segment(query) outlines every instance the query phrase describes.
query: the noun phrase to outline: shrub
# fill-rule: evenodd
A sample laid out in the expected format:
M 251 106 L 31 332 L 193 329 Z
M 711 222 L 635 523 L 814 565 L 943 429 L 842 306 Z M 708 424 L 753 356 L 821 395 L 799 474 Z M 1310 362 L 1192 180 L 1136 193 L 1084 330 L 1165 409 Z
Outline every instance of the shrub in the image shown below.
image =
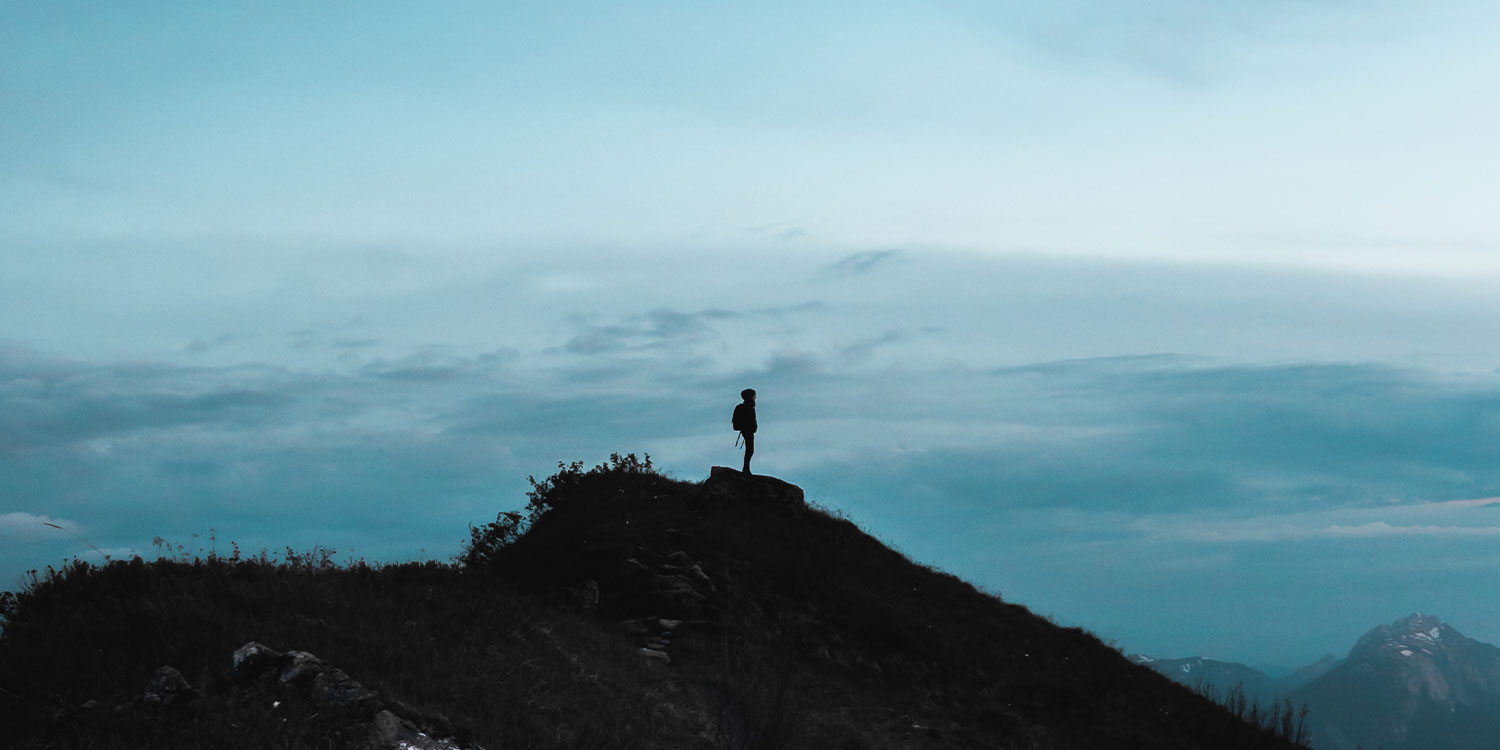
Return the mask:
M 1271 734 L 1277 738 L 1296 745 L 1307 745 L 1312 737 L 1306 723 L 1310 708 L 1304 703 L 1299 710 L 1294 708 L 1290 698 L 1285 698 L 1281 705 L 1273 701 L 1267 706 L 1262 706 L 1257 698 L 1247 698 L 1242 682 L 1228 691 L 1221 700 L 1215 687 L 1211 684 L 1201 685 L 1196 692 L 1213 702 L 1218 704 L 1243 721 Z
M 624 479 L 661 476 L 655 469 L 648 453 L 641 459 L 632 453 L 624 456 L 613 452 L 608 461 L 584 472 L 582 461 L 558 462 L 558 472 L 540 481 L 528 475 L 531 488 L 527 493 L 528 502 L 522 511 L 500 511 L 495 521 L 478 527 L 470 526 L 470 538 L 457 560 L 462 564 L 469 567 L 484 567 L 491 563 L 501 551 L 519 539 L 541 517 L 555 508 L 566 505 L 569 499 L 585 494 L 590 487 L 606 481 L 617 486 Z

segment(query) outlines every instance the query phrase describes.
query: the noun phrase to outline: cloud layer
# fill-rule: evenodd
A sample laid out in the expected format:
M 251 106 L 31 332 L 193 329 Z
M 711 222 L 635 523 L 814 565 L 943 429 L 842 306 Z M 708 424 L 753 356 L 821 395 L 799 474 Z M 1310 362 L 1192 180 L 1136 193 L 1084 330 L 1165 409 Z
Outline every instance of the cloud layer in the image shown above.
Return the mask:
M 1307 566 L 1332 565 L 1344 572 L 1341 586 L 1376 585 L 1394 560 L 1421 555 L 1432 566 L 1416 597 L 1388 590 L 1324 624 L 1327 629 L 1422 602 L 1459 600 L 1499 528 L 1492 498 L 1500 487 L 1500 377 L 1382 364 L 1241 365 L 1175 355 L 1071 359 L 997 367 L 909 359 L 926 335 L 870 332 L 814 349 L 792 349 L 739 369 L 724 342 L 762 327 L 793 330 L 810 321 L 856 331 L 857 304 L 821 302 L 683 312 L 659 306 L 609 322 L 560 327 L 558 345 L 473 351 L 441 346 L 357 357 L 338 369 L 314 370 L 287 364 L 197 365 L 190 351 L 178 363 L 84 360 L 9 342 L 0 361 L 3 493 L 4 575 L 102 549 L 147 550 L 153 537 L 202 546 L 210 531 L 245 548 L 323 545 L 373 559 L 452 556 L 469 525 L 521 504 L 527 474 L 544 475 L 559 460 L 599 460 L 611 452 L 649 452 L 667 469 L 689 479 L 735 459 L 726 420 L 736 392 L 749 384 L 761 392 L 762 469 L 786 476 L 916 558 L 942 566 L 1043 611 L 1146 647 L 1191 637 L 1187 628 L 1159 629 L 1161 615 L 1191 618 L 1204 606 L 1238 618 L 1296 593 L 1321 606 L 1315 591 L 1283 585 Z M 1237 637 L 1199 634 L 1203 648 L 1253 649 Z M 294 339 L 337 349 L 336 336 L 310 332 Z M 1289 632 L 1308 653 L 1329 647 Z M 1226 574 L 1238 592 L 1225 599 Z

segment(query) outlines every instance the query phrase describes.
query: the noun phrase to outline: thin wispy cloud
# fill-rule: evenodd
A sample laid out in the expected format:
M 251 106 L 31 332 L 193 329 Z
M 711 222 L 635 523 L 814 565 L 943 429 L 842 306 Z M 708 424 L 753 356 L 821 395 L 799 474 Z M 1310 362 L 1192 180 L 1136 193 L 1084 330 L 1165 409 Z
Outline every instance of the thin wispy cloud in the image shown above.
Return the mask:
M 860 340 L 842 347 L 840 353 L 845 359 L 857 361 L 867 359 L 880 350 L 903 341 L 908 336 L 903 331 L 891 330 L 878 336 Z
M 195 339 L 183 349 L 184 351 L 191 354 L 196 354 L 206 352 L 212 349 L 223 346 L 232 342 L 237 338 L 236 334 L 230 333 L 225 333 L 208 340 L 200 338 Z
M 892 249 L 879 250 L 863 251 L 851 254 L 824 267 L 826 271 L 837 275 L 850 276 L 855 276 L 869 273 L 880 266 L 903 262 L 905 261 L 904 251 Z
M 1486 498 L 1438 501 L 1420 503 L 1415 506 L 1420 509 L 1447 510 L 1464 510 L 1486 508 L 1500 508 L 1500 498 Z
M 492 379 L 498 376 L 508 364 L 514 363 L 520 357 L 517 351 L 507 349 L 475 354 L 457 353 L 446 347 L 429 347 L 395 359 L 378 358 L 367 362 L 360 367 L 359 374 L 386 380 L 419 382 L 424 381 L 450 381 L 480 379 Z
M 1323 536 L 1337 537 L 1418 536 L 1447 537 L 1491 537 L 1500 536 L 1500 527 L 1434 526 L 1430 525 L 1414 526 L 1397 526 L 1382 522 L 1372 522 L 1358 526 L 1331 526 L 1321 530 Z
M 34 540 L 46 538 L 60 533 L 77 535 L 81 529 L 77 523 L 68 519 L 54 518 L 45 514 L 34 514 L 22 512 L 0 513 L 0 538 L 16 541 L 21 540 Z
M 703 312 L 687 313 L 666 309 L 656 309 L 639 316 L 633 316 L 617 324 L 601 325 L 584 325 L 579 333 L 566 343 L 565 348 L 569 353 L 591 355 L 615 351 L 636 350 L 679 349 L 699 344 L 716 338 L 720 335 L 706 322 L 732 317 L 732 313 L 716 310 Z
M 1163 542 L 1240 543 L 1308 542 L 1335 539 L 1355 540 L 1394 537 L 1423 537 L 1482 538 L 1500 534 L 1500 529 L 1488 514 L 1473 514 L 1473 510 L 1499 506 L 1500 500 L 1493 498 L 1404 502 L 1395 499 L 1329 509 L 1309 509 L 1271 514 L 1248 513 L 1237 516 L 1227 515 L 1222 508 L 1214 519 L 1180 513 L 1142 517 L 1131 522 L 1132 531 Z
M 805 227 L 796 221 L 784 221 L 746 227 L 746 231 L 760 238 L 782 242 L 788 242 L 806 237 L 808 233 Z
M 1393 524 L 1383 521 L 1374 521 L 1356 525 L 1332 525 L 1309 527 L 1271 520 L 1259 520 L 1236 522 L 1182 524 L 1163 529 L 1152 529 L 1152 535 L 1159 538 L 1181 542 L 1214 543 L 1246 543 L 1311 542 L 1340 539 L 1351 540 L 1393 537 L 1478 538 L 1500 536 L 1500 526 L 1454 526 Z

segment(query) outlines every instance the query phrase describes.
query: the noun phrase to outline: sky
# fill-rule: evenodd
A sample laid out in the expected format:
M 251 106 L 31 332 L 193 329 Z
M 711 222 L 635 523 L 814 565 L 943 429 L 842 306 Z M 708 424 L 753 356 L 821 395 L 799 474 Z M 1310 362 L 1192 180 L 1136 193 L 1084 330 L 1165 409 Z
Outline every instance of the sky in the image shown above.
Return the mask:
M 1188 0 L 888 3 L 346 3 L 7 3 L 0 6 L 0 545 L 0 589 L 68 559 L 155 557 L 164 541 L 189 551 L 333 548 L 338 560 L 452 559 L 474 525 L 524 504 L 528 476 L 633 451 L 687 481 L 739 460 L 728 417 L 743 387 L 759 391 L 756 469 L 786 479 L 907 555 L 1130 651 L 1290 667 L 1347 650 L 1368 628 L 1423 610 L 1479 640 L 1500 644 L 1500 280 L 1500 212 L 1496 212 L 1500 8 L 1491 3 Z

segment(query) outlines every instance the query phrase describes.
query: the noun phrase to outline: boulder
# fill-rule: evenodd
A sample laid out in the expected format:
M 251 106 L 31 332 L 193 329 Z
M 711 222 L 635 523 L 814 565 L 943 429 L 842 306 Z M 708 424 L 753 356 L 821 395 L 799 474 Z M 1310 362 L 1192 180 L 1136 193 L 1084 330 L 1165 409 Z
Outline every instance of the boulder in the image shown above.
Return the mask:
M 370 722 L 370 730 L 366 742 L 354 746 L 361 750 L 459 750 L 463 747 L 450 740 L 436 739 L 422 731 L 416 724 L 393 713 L 389 710 L 380 710 Z
M 278 680 L 284 683 L 303 684 L 329 669 L 328 665 L 320 658 L 306 651 L 295 650 L 284 653 Z
M 693 581 L 681 575 L 662 575 L 658 574 L 653 577 L 653 592 L 657 600 L 669 609 L 670 614 L 687 615 L 697 615 L 703 612 L 707 597 L 694 585 Z
M 649 660 L 656 661 L 666 664 L 671 664 L 671 657 L 663 651 L 650 648 L 638 648 L 636 652 L 638 655 Z
M 250 679 L 280 663 L 283 657 L 282 653 L 257 642 L 252 641 L 244 644 L 233 653 L 230 674 L 231 679 L 238 681 Z
M 451 739 L 439 739 L 454 733 L 446 719 L 416 710 L 397 700 L 383 699 L 380 694 L 356 681 L 345 672 L 309 652 L 297 650 L 281 652 L 251 641 L 234 651 L 229 683 L 238 686 L 234 689 L 262 695 L 261 700 L 278 705 L 283 701 L 306 702 L 329 716 L 346 717 L 341 721 L 351 721 L 352 736 L 364 738 L 350 746 L 362 750 L 459 750 L 464 747 Z M 186 683 L 178 674 L 174 679 L 168 675 L 161 678 L 164 684 Z M 157 675 L 165 675 L 169 667 L 164 667 Z M 149 688 L 146 700 L 152 700 Z
M 146 703 L 159 706 L 169 706 L 191 698 L 197 692 L 178 670 L 170 666 L 162 666 L 154 673 L 145 690 L 143 698 Z
M 686 576 L 694 580 L 707 587 L 710 591 L 714 590 L 712 580 L 702 569 L 700 564 L 694 563 L 685 573 Z
M 804 494 L 800 487 L 771 476 L 748 474 L 727 467 L 713 466 L 703 488 L 709 496 L 733 498 L 767 506 L 786 509 L 792 512 L 798 512 L 806 508 Z
M 351 678 L 342 669 L 330 668 L 317 674 L 313 677 L 309 692 L 315 702 L 325 705 L 335 705 L 356 704 L 364 702 L 378 702 L 378 695 Z

